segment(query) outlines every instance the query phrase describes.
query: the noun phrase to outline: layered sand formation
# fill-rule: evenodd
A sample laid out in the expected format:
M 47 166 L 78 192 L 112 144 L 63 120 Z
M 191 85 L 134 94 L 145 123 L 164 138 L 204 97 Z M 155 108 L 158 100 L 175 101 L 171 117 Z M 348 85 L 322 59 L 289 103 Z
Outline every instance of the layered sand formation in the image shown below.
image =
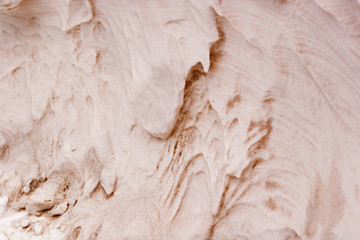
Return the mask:
M 0 0 L 0 239 L 325 239 L 358 239 L 360 232 L 360 7 L 357 0 L 337 0 L 207 1 L 199 0 L 179 1 L 57 0 Z

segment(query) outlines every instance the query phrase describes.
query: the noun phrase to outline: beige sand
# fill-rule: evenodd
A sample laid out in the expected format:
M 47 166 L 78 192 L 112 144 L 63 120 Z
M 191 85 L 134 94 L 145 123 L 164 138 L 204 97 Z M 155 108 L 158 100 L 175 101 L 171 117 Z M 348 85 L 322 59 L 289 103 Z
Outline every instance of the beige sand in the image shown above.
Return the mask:
M 230 1 L 180 0 L 156 1 L 108 0 L 0 0 L 0 239 L 294 239 L 360 239 L 360 6 L 357 0 L 234 0 Z

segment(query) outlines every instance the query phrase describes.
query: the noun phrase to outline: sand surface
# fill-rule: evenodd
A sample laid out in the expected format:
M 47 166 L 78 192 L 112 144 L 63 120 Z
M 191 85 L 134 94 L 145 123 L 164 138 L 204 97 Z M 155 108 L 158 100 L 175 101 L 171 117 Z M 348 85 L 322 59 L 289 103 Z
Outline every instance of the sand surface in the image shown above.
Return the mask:
M 358 240 L 360 235 L 360 4 L 358 0 L 164 0 L 0 0 L 0 239 L 51 239 L 55 240 L 80 239 L 201 239 L 278 240 L 321 239 Z

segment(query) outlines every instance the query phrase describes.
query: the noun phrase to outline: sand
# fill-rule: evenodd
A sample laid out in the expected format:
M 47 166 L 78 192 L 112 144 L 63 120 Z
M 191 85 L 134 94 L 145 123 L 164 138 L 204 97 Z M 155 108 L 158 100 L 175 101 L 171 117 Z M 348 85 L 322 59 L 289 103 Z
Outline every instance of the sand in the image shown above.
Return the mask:
M 360 3 L 355 0 L 245 0 L 134 1 L 130 0 L 0 0 L 0 239 L 249 239 L 348 239 L 360 239 Z

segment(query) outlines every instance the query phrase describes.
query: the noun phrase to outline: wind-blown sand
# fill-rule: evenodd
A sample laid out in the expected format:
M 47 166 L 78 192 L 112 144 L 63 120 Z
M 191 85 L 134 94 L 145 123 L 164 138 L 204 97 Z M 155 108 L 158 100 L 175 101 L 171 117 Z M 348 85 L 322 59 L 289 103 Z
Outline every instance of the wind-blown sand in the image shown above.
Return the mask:
M 213 1 L 197 0 L 179 1 L 85 0 L 0 0 L 0 239 L 282 239 L 360 239 L 360 3 L 355 0 L 331 0 Z

